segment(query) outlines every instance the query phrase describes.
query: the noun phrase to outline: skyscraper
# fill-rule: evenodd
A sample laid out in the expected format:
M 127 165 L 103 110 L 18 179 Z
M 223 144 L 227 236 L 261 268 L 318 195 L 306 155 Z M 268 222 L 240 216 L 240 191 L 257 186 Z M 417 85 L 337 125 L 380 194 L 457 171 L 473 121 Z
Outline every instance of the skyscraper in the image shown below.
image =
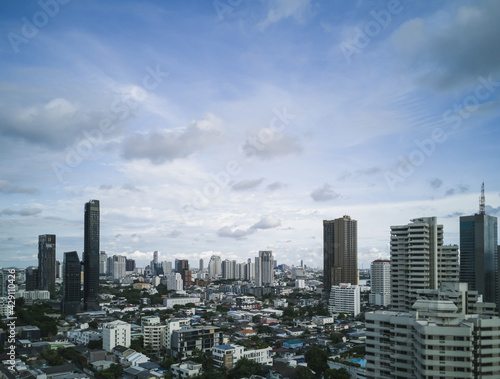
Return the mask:
M 217 255 L 212 255 L 212 256 L 209 262 L 208 269 L 209 275 L 212 277 L 220 276 L 222 272 L 221 265 L 221 257 Z
M 443 226 L 437 224 L 437 217 L 424 217 L 412 220 L 408 225 L 391 226 L 391 239 L 390 243 L 391 257 L 391 309 L 402 312 L 409 312 L 417 299 L 418 290 L 432 289 L 437 290 L 442 282 L 458 282 L 458 245 L 443 246 Z
M 99 274 L 104 276 L 108 274 L 108 258 L 106 253 L 104 252 L 106 251 L 101 251 L 99 257 Z
M 183 284 L 184 288 L 188 287 L 188 286 L 192 285 L 192 277 L 191 272 L 189 269 L 189 264 L 188 260 L 177 260 L 176 258 L 175 264 L 175 268 L 176 272 L 180 273 L 183 280 Z
M 274 259 L 272 251 L 259 251 L 259 256 L 255 258 L 255 283 L 257 287 L 268 285 L 274 283 Z
M 484 182 L 483 184 L 479 213 L 469 216 L 464 216 L 460 217 L 460 281 L 468 283 L 469 289 L 478 291 L 483 297 L 483 301 L 496 303 L 500 308 L 500 298 L 498 256 L 498 244 L 497 217 L 491 216 L 485 214 L 484 198 Z
M 84 251 L 83 255 L 84 271 L 84 294 L 83 298 L 85 311 L 91 311 L 100 310 L 99 303 L 99 255 L 100 251 L 99 247 L 100 235 L 100 208 L 98 200 L 91 200 L 85 204 L 84 225 Z
M 45 234 L 43 235 L 39 235 L 38 253 L 39 277 L 38 289 L 47 290 L 53 294 L 55 290 L 56 268 L 56 235 Z
M 79 312 L 81 307 L 81 264 L 78 255 L 76 251 L 64 252 L 63 271 L 63 291 L 62 312 L 65 314 L 75 314 Z
M 379 259 L 372 262 L 370 270 L 371 284 L 371 292 L 369 296 L 369 303 L 375 305 L 384 306 L 388 306 L 390 303 L 391 286 L 390 269 L 390 260 L 383 260 Z
M 357 248 L 357 221 L 350 218 L 351 217 L 346 215 L 341 218 L 333 220 L 323 220 L 324 247 L 324 291 L 329 292 L 332 286 L 342 283 L 350 283 L 354 285 L 358 285 Z
M 199 261 L 199 270 L 200 272 L 204 270 L 204 261 L 205 260 L 201 259 Z

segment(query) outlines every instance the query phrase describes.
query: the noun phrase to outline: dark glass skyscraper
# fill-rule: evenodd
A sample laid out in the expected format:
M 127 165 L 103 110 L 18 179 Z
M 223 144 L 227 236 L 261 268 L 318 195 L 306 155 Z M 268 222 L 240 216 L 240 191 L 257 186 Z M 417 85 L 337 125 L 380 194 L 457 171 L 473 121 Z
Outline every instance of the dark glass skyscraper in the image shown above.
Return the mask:
M 460 217 L 460 282 L 466 282 L 469 286 L 469 290 L 474 290 L 483 295 L 483 302 L 492 302 L 500 306 L 498 255 L 497 218 L 481 212 L 471 216 L 464 216 Z
M 81 304 L 81 264 L 78 255 L 76 251 L 64 253 L 63 274 L 63 291 L 62 312 L 65 314 L 72 315 L 80 312 Z
M 38 256 L 38 288 L 42 290 L 48 290 L 53 294 L 55 290 L 56 268 L 56 235 L 45 234 L 43 235 L 39 235 Z
M 354 285 L 358 285 L 357 250 L 357 221 L 352 219 L 348 216 L 343 216 L 343 218 L 332 220 L 323 220 L 324 234 L 324 291 L 329 293 L 332 285 L 338 285 L 341 283 L 350 283 Z
M 83 255 L 84 273 L 84 294 L 83 298 L 85 311 L 91 311 L 100 310 L 99 303 L 99 258 L 100 250 L 99 246 L 100 236 L 100 209 L 98 200 L 91 200 L 85 204 L 84 227 L 84 251 Z

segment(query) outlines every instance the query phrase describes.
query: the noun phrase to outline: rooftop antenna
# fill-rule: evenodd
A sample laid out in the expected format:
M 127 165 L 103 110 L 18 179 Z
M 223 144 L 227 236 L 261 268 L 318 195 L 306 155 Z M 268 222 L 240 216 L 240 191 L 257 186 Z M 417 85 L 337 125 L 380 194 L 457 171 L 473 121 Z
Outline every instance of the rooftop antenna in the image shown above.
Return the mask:
M 484 215 L 485 213 L 485 202 L 484 185 L 484 181 L 483 181 L 481 189 L 481 194 L 479 204 L 479 214 Z

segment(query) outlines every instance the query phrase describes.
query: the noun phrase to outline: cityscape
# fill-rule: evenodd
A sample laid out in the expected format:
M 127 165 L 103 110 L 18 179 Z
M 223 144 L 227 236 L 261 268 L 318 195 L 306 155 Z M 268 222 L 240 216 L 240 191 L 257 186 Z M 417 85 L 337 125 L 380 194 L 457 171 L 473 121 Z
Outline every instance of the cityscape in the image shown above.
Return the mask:
M 219 379 L 500 378 L 500 270 L 498 228 L 500 209 L 500 178 L 495 174 L 500 157 L 500 53 L 500 2 L 493 0 L 410 1 L 248 0 L 108 0 L 0 1 L 0 354 L 0 379 Z

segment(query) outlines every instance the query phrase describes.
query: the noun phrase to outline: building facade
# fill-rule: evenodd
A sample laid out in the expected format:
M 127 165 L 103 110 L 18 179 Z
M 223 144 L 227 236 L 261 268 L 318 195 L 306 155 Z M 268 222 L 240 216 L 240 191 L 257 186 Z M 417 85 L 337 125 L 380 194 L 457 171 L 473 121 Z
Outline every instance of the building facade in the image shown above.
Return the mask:
M 75 251 L 64 253 L 63 268 L 63 287 L 62 292 L 63 296 L 62 305 L 62 313 L 69 315 L 73 315 L 81 311 L 81 264 L 78 255 L 79 254 Z
M 203 326 L 205 327 L 191 328 L 187 328 L 173 331 L 171 338 L 171 353 L 176 357 L 185 357 L 190 356 L 195 348 L 196 348 L 202 351 L 210 351 L 215 346 L 223 344 L 223 334 L 218 327 L 212 326 Z
M 481 213 L 470 216 L 464 216 L 460 217 L 460 281 L 468 283 L 470 290 L 476 290 L 483 295 L 483 300 L 487 302 L 494 302 L 500 306 L 499 282 L 500 278 L 499 274 L 498 247 L 498 228 L 497 217 L 490 216 L 480 212 Z
M 351 217 L 346 215 L 341 218 L 333 220 L 323 220 L 324 251 L 324 287 L 326 292 L 333 286 L 342 283 L 350 283 L 354 285 L 358 285 L 357 248 L 357 221 L 350 218 Z
M 406 312 L 411 310 L 413 303 L 417 300 L 417 291 L 428 289 L 438 289 L 441 282 L 458 282 L 459 277 L 458 270 L 458 246 L 454 245 L 443 246 L 443 226 L 437 224 L 437 217 L 426 217 L 412 220 L 408 225 L 391 226 L 390 252 L 391 256 L 391 310 Z
M 272 251 L 259 251 L 259 256 L 255 258 L 255 283 L 257 287 L 273 284 L 274 282 L 274 259 Z
M 389 306 L 391 299 L 391 288 L 390 265 L 390 260 L 376 260 L 371 263 L 370 275 L 371 283 L 371 292 L 369 296 L 369 303 L 373 305 L 382 306 Z
M 39 235 L 38 252 L 38 259 L 39 281 L 37 289 L 46 290 L 53 293 L 55 291 L 56 267 L 56 236 L 52 234 L 46 234 L 42 235 Z
M 103 349 L 109 352 L 111 352 L 115 346 L 119 346 L 130 347 L 131 339 L 131 325 L 125 322 L 118 320 L 103 324 L 102 332 L 103 338 Z
M 357 285 L 353 285 L 349 283 L 343 283 L 331 287 L 329 303 L 328 310 L 329 308 L 330 313 L 345 313 L 352 314 L 356 317 L 360 312 L 360 287 Z
M 98 200 L 91 200 L 85 204 L 84 223 L 84 251 L 83 255 L 84 271 L 84 291 L 83 298 L 85 311 L 93 311 L 100 310 L 99 303 L 99 257 L 100 251 L 99 247 L 100 241 L 100 205 Z
M 367 378 L 416 378 L 420 379 L 435 378 L 500 378 L 500 319 L 460 313 L 456 305 L 450 300 L 417 300 L 414 306 L 415 311 L 408 313 L 389 311 L 366 312 L 366 340 Z

